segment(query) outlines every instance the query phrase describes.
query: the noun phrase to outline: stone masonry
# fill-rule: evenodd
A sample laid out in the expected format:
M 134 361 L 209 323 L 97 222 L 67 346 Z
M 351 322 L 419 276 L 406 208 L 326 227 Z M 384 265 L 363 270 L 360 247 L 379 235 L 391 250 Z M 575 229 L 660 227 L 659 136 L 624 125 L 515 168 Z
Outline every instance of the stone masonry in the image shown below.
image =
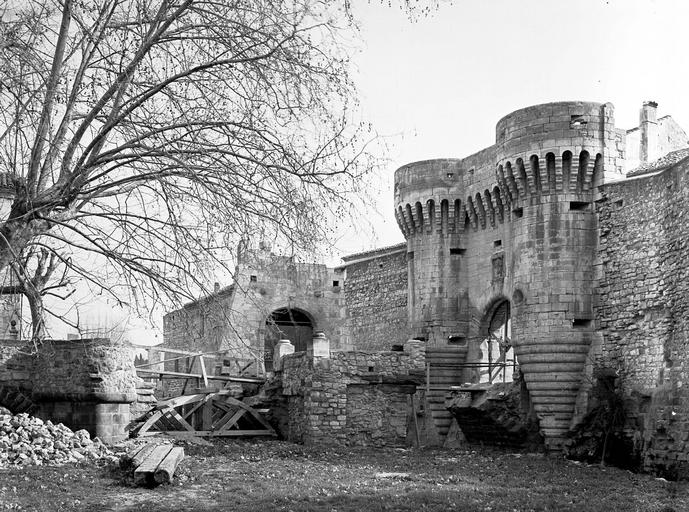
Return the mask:
M 63 423 L 74 430 L 85 429 L 105 442 L 115 442 L 127 437 L 127 427 L 131 419 L 130 406 L 136 399 L 137 380 L 133 363 L 133 352 L 130 346 L 111 342 L 106 339 L 86 340 L 53 340 L 44 342 L 38 350 L 15 341 L 0 341 L 0 396 L 13 403 L 0 403 L 11 409 L 16 404 L 42 418 Z M 16 400 L 17 396 L 24 398 L 23 403 Z M 12 410 L 17 413 L 25 410 Z
M 689 478 L 689 264 L 689 157 L 676 164 L 652 174 L 604 186 L 597 207 L 600 223 L 600 235 L 598 253 L 601 277 L 598 292 L 596 318 L 602 340 L 595 362 L 597 368 L 614 372 L 623 397 L 634 405 L 627 419 L 627 432 L 634 442 L 644 468 L 662 472 L 671 477 Z
M 282 392 L 288 399 L 289 421 L 287 439 L 307 444 L 330 443 L 365 446 L 404 446 L 407 442 L 408 417 L 410 413 L 409 396 L 416 392 L 416 380 L 409 372 L 423 371 L 424 365 L 423 353 L 409 349 L 404 352 L 332 352 L 329 358 L 310 358 L 304 351 L 285 356 L 282 361 L 282 370 L 277 376 L 281 380 Z

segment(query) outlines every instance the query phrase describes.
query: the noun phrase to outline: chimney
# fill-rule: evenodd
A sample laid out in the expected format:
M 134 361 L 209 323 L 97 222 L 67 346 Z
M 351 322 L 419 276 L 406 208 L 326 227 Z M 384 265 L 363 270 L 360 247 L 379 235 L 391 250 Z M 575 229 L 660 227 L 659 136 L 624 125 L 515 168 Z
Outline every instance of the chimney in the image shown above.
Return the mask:
M 653 101 L 645 101 L 642 106 L 640 113 L 640 145 L 639 158 L 641 163 L 651 162 L 659 158 L 657 114 L 657 103 Z

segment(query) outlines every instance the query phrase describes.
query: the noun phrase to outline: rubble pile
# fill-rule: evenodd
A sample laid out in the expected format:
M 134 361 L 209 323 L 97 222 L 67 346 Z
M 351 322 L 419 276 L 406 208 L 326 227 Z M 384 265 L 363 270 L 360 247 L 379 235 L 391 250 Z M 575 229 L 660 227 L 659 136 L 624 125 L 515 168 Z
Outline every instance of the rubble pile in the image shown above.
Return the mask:
M 0 467 L 8 465 L 58 465 L 100 459 L 116 461 L 117 457 L 98 439 L 91 440 L 89 433 L 85 429 L 74 432 L 62 424 L 54 424 L 50 421 L 44 421 L 25 413 L 14 415 L 0 414 Z

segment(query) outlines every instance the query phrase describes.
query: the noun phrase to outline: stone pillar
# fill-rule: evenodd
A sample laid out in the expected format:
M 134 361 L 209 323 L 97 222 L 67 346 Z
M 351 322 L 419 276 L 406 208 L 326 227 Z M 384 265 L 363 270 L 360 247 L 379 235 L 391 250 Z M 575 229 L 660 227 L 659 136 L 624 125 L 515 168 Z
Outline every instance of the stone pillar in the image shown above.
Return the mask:
M 107 339 L 90 339 L 86 340 L 54 340 L 42 344 L 34 361 L 32 373 L 33 381 L 32 398 L 38 407 L 38 415 L 45 419 L 64 423 L 73 430 L 86 429 L 93 436 L 97 436 L 107 443 L 116 443 L 128 437 L 127 427 L 130 422 L 130 404 L 136 400 L 136 376 L 133 351 L 131 345 L 112 342 Z
M 295 353 L 295 348 L 293 344 L 287 339 L 282 339 L 277 342 L 274 348 L 273 359 L 273 371 L 282 371 L 282 358 L 286 355 Z
M 307 356 L 310 358 L 321 358 L 330 359 L 330 342 L 322 331 L 315 331 L 312 339 L 307 348 Z
M 425 342 L 415 339 L 410 339 L 405 342 L 403 346 L 405 352 L 409 354 L 413 361 L 417 361 L 422 367 L 425 363 Z

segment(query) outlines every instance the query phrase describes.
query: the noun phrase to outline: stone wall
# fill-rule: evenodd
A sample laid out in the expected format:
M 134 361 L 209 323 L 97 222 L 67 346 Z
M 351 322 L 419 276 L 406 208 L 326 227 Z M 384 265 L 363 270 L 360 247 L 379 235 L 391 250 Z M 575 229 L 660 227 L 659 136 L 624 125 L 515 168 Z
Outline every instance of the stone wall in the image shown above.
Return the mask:
M 389 350 L 394 343 L 402 343 L 409 338 L 410 331 L 408 325 L 407 297 L 408 275 L 406 256 L 406 243 L 388 248 L 353 255 L 343 258 L 346 270 L 346 279 L 344 285 L 346 307 L 349 314 L 348 322 L 351 345 L 358 350 L 368 351 Z
M 689 476 L 689 264 L 689 161 L 685 159 L 677 165 L 658 174 L 603 186 L 601 200 L 597 206 L 600 222 L 599 264 L 601 277 L 595 317 L 603 340 L 595 363 L 600 369 L 615 372 L 620 390 L 629 405 L 628 431 L 639 451 L 645 470 L 663 470 L 670 476 Z
M 136 400 L 136 378 L 132 348 L 106 339 L 86 340 L 51 340 L 45 342 L 37 348 L 17 341 L 0 342 L 0 387 L 18 389 L 33 402 L 35 414 L 40 417 L 65 424 L 73 429 L 86 429 L 106 442 L 114 442 L 127 437 L 126 428 L 130 421 L 130 404 Z
M 190 303 L 164 316 L 164 344 L 169 347 L 202 352 L 225 350 L 229 356 L 262 361 L 266 352 L 270 354 L 272 350 L 268 321 L 270 314 L 277 310 L 288 309 L 302 313 L 309 318 L 312 328 L 324 331 L 330 340 L 334 349 L 345 349 L 350 348 L 346 322 L 347 314 L 343 291 L 344 275 L 342 269 L 333 269 L 321 264 L 300 262 L 293 258 L 272 253 L 268 246 L 264 245 L 260 248 L 247 248 L 240 251 L 239 261 L 232 286 L 218 290 L 209 296 Z
M 409 372 L 422 371 L 424 367 L 423 352 L 333 352 L 330 358 L 311 358 L 305 353 L 297 353 L 285 356 L 282 361 L 283 369 L 279 375 L 282 385 L 282 393 L 288 397 L 289 417 L 288 440 L 307 444 L 332 443 L 347 445 L 382 446 L 398 446 L 406 444 L 407 432 L 407 419 L 411 413 L 407 398 L 416 391 L 415 377 Z

